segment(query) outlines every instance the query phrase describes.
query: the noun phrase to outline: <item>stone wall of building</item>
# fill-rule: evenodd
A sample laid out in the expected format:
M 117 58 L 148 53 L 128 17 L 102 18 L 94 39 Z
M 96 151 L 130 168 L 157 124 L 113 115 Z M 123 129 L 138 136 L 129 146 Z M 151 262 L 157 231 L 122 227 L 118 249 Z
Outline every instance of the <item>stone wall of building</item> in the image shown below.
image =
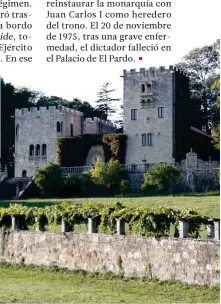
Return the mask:
M 86 118 L 84 122 L 84 128 L 83 133 L 86 134 L 97 134 L 112 133 L 116 133 L 116 126 L 110 121 L 105 121 L 99 118 L 95 117 L 96 118 Z
M 40 168 L 50 161 L 55 163 L 56 157 L 56 126 L 57 120 L 60 120 L 60 112 L 55 107 L 51 107 L 50 106 L 48 110 L 42 107 L 39 111 L 35 108 L 16 110 L 15 115 L 15 177 L 22 177 L 22 175 L 32 176 L 36 169 Z M 46 155 L 42 156 L 42 145 L 46 145 L 47 148 Z M 40 155 L 37 157 L 36 152 L 37 145 L 40 145 Z M 34 152 L 29 153 L 32 145 L 34 146 Z
M 173 108 L 174 104 L 174 92 L 173 67 L 170 69 L 166 69 L 163 67 L 159 68 L 141 69 L 138 72 L 134 70 L 124 71 L 124 99 L 123 106 L 124 128 L 124 133 L 128 136 L 126 160 L 125 163 L 130 164 L 135 163 L 140 164 L 145 155 L 148 163 L 172 162 L 173 148 L 174 121 L 173 120 L 174 112 Z M 152 142 L 150 146 L 142 146 L 142 134 L 148 134 L 148 133 L 152 134 Z M 131 110 L 136 110 L 136 119 L 133 119 L 132 115 Z M 158 118 L 158 114 L 164 114 L 162 118 Z M 158 108 L 163 108 L 163 113 L 159 113 L 160 109 Z
M 56 162 L 56 142 L 57 136 L 65 137 L 76 136 L 82 134 L 82 125 L 83 113 L 61 106 L 57 108 L 54 106 L 49 106 L 49 108 L 41 107 L 38 109 L 35 107 L 30 108 L 30 110 L 25 108 L 15 111 L 15 177 L 32 176 L 37 169 L 42 167 L 49 162 Z M 40 151 L 38 151 L 40 145 Z
M 191 239 L 184 239 L 164 238 L 158 239 L 133 236 L 116 236 L 97 234 L 85 234 L 63 233 L 59 234 L 42 232 L 29 232 L 21 231 L 8 234 L 0 234 L 0 262 L 31 264 L 37 265 L 56 266 L 72 270 L 81 269 L 91 272 L 105 272 L 110 271 L 117 274 L 122 274 L 126 276 L 141 277 L 146 277 L 150 279 L 180 281 L 191 284 L 207 285 L 214 285 L 219 283 L 220 260 L 219 241 L 215 241 Z
M 49 106 L 49 108 L 43 107 L 37 108 L 35 107 L 28 109 L 15 110 L 15 177 L 29 176 L 28 177 L 33 176 L 37 169 L 42 167 L 49 162 L 52 162 L 56 163 L 56 151 L 57 137 L 72 137 L 84 134 L 93 134 L 116 133 L 116 127 L 113 123 L 96 118 L 87 118 L 84 122 L 83 113 L 63 106 Z M 40 152 L 36 151 L 40 145 Z M 31 152 L 31 146 L 35 149 Z

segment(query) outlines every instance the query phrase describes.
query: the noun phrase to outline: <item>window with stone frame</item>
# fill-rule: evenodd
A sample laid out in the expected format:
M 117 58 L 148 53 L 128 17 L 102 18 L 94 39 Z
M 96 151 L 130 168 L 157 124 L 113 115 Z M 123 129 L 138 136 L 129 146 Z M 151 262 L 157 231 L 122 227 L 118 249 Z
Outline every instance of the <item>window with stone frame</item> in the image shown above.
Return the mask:
M 37 143 L 36 148 L 35 155 L 38 156 L 40 156 L 40 145 L 38 144 Z
M 142 146 L 146 146 L 147 145 L 146 142 L 146 134 L 142 134 Z
M 47 146 L 48 145 L 44 144 L 42 146 L 42 156 L 46 156 L 47 154 Z
M 57 122 L 57 133 L 60 133 L 61 131 L 61 124 L 58 120 Z
M 34 156 L 34 145 L 30 145 L 29 150 L 29 156 Z
M 152 142 L 152 133 L 147 133 L 149 134 L 142 134 L 142 146 L 152 146 L 153 145 Z
M 145 84 L 141 84 L 141 93 L 144 93 L 145 91 Z
M 152 146 L 152 133 L 148 133 L 147 136 L 147 144 L 148 146 Z
M 158 118 L 164 118 L 164 107 L 158 107 Z
M 20 127 L 18 123 L 16 126 L 16 136 L 20 135 L 19 134 L 19 129 Z
M 145 104 L 146 104 L 145 100 L 141 100 L 140 103 L 141 109 L 144 109 L 145 108 Z
M 73 133 L 73 124 L 70 124 L 70 136 L 73 137 L 74 136 Z
M 150 93 L 152 92 L 152 85 L 153 84 L 149 83 L 147 85 L 147 92 Z
M 131 120 L 137 120 L 137 109 L 131 109 Z

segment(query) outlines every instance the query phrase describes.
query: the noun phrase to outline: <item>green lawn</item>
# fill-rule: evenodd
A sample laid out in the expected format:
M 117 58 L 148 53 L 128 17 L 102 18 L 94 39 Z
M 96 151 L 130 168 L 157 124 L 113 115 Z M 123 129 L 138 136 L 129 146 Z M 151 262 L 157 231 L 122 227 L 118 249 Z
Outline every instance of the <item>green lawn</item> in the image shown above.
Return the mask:
M 33 267 L 25 267 L 0 265 L 0 303 L 152 303 L 219 303 L 219 287 L 210 287 L 188 286 L 180 283 L 152 282 L 145 281 L 138 279 L 130 280 L 122 279 L 105 275 L 97 275 L 78 273 L 73 273 L 65 271 Z
M 201 209 L 204 215 L 216 217 L 220 217 L 220 197 L 218 192 L 211 192 L 213 193 L 208 193 L 177 195 L 160 196 L 138 197 L 116 197 L 106 198 L 108 197 L 100 198 L 92 198 L 58 199 L 55 198 L 51 199 L 38 199 L 20 200 L 15 203 L 21 203 L 25 204 L 29 206 L 37 206 L 42 207 L 46 205 L 50 205 L 55 203 L 59 203 L 64 201 L 68 201 L 78 203 L 83 203 L 88 201 L 105 202 L 120 202 L 126 205 L 136 206 L 140 205 L 151 206 L 167 205 L 172 207 L 183 208 L 190 208 L 197 207 Z M 10 202 L 14 202 L 16 201 L 0 201 L 0 207 L 8 206 Z

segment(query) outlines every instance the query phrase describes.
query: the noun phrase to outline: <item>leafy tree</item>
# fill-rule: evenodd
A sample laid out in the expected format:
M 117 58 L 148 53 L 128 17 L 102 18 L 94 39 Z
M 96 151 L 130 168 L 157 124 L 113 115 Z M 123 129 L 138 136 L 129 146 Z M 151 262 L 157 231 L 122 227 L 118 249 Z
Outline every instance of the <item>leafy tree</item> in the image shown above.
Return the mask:
M 211 45 L 207 45 L 201 48 L 196 48 L 189 52 L 177 66 L 177 67 L 186 72 L 187 72 L 190 78 L 190 86 L 191 92 L 192 102 L 200 102 L 201 111 L 202 119 L 202 123 L 209 128 L 217 119 L 217 111 L 215 106 L 216 102 L 216 97 L 211 91 L 211 85 L 214 80 L 219 76 L 220 62 L 220 56 L 219 52 L 220 46 L 220 41 L 218 40 Z
M 98 93 L 98 98 L 96 102 L 98 106 L 95 108 L 103 113 L 102 118 L 103 119 L 107 120 L 109 118 L 110 114 L 112 114 L 116 113 L 116 106 L 112 104 L 120 100 L 119 98 L 113 98 L 109 95 L 111 95 L 111 93 L 115 92 L 115 89 L 111 89 L 110 86 L 112 85 L 108 82 L 104 84 L 101 89 Z
M 3 164 L 8 166 L 9 175 L 13 176 L 14 160 L 14 153 L 15 131 L 14 133 L 15 127 L 15 121 L 14 117 L 15 113 L 15 109 L 18 108 L 28 107 L 31 105 L 31 101 L 35 99 L 37 93 L 33 91 L 33 92 L 26 88 L 21 88 L 17 89 L 10 83 L 5 83 L 3 79 L 0 79 L 1 91 L 1 112 L 2 134 L 2 150 L 2 158 L 1 160 Z
M 47 197 L 53 197 L 56 195 L 58 195 L 61 189 L 62 182 L 61 179 L 61 170 L 60 166 L 51 162 L 48 163 L 48 164 L 43 167 L 43 168 L 38 170 L 35 175 L 34 180 L 35 185 L 40 189 L 42 196 Z
M 212 92 L 217 96 L 216 99 L 216 107 L 218 112 L 220 112 L 220 79 L 218 79 L 212 84 L 211 88 Z M 219 121 L 215 124 L 214 129 L 214 135 L 213 133 L 214 140 L 213 138 L 213 143 L 216 149 L 220 150 L 220 123 Z
M 127 178 L 127 170 L 123 168 L 120 164 L 118 160 L 110 159 L 106 164 L 103 162 L 98 158 L 95 163 L 94 166 L 91 171 L 91 176 L 94 183 L 98 185 L 106 187 L 109 190 L 113 193 L 120 193 L 120 189 L 121 181 Z
M 38 106 L 56 106 L 60 105 L 79 111 L 83 113 L 84 114 L 84 118 L 91 117 L 97 117 L 101 118 L 101 116 L 105 114 L 100 111 L 98 110 L 91 106 L 89 102 L 85 101 L 81 101 L 80 99 L 75 98 L 71 101 L 66 100 L 60 97 L 54 96 L 49 97 L 44 95 L 41 95 L 37 101 L 35 105 Z
M 142 186 L 142 191 L 146 193 L 150 190 L 155 189 L 162 191 L 168 190 L 170 187 L 175 186 L 178 182 L 180 178 L 180 171 L 174 166 L 170 164 L 159 164 L 157 165 L 156 165 L 149 171 L 144 175 L 144 182 Z
M 84 118 L 91 117 L 96 117 L 101 118 L 104 114 L 105 113 L 99 110 L 100 109 L 95 109 L 90 103 L 86 101 L 82 101 L 78 99 L 72 99 L 74 100 L 69 103 L 69 107 L 75 110 L 77 110 L 83 113 L 84 114 Z

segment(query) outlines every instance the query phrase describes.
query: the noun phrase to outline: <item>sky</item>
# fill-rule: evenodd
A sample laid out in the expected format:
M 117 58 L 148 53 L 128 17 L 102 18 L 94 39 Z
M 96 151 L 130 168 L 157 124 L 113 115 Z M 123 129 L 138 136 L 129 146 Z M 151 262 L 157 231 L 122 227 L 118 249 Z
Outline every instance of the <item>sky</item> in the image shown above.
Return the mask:
M 143 60 L 132 63 L 108 63 L 104 64 L 100 63 L 78 63 L 64 63 L 49 64 L 44 61 L 45 54 L 44 50 L 41 46 L 42 42 L 42 37 L 46 36 L 45 29 L 45 23 L 40 21 L 45 17 L 42 12 L 46 10 L 43 6 L 44 1 L 32 0 L 35 7 L 33 15 L 33 20 L 34 54 L 35 61 L 31 64 L 26 64 L 12 63 L 0 65 L 0 75 L 6 82 L 10 82 L 17 87 L 28 87 L 33 90 L 38 90 L 50 96 L 58 96 L 70 100 L 77 98 L 87 101 L 93 104 L 97 97 L 97 93 L 103 84 L 109 82 L 116 91 L 113 97 L 123 98 L 123 81 L 121 77 L 124 69 L 135 69 L 173 65 L 179 62 L 184 55 L 194 48 L 203 46 L 215 42 L 219 38 L 220 32 L 218 24 L 220 8 L 220 0 L 172 0 L 172 21 L 173 29 L 171 35 L 171 40 L 172 52 L 147 52 L 139 54 L 143 57 Z

